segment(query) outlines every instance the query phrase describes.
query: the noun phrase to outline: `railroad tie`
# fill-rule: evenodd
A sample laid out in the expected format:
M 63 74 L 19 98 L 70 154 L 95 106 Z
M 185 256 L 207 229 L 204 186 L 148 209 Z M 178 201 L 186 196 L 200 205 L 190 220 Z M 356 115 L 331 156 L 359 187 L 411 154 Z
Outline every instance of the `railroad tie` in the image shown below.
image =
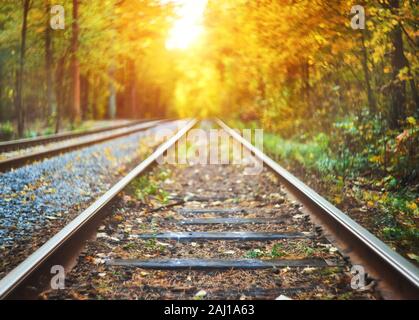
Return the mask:
M 267 241 L 287 239 L 292 239 L 311 238 L 315 236 L 311 233 L 295 232 L 284 232 L 280 233 L 272 232 L 164 232 L 160 233 L 145 233 L 131 236 L 140 239 L 176 240 L 181 241 L 200 241 L 215 240 L 248 241 Z
M 169 270 L 189 269 L 190 270 L 202 270 L 215 269 L 219 270 L 240 269 L 266 269 L 290 267 L 290 268 L 307 267 L 313 267 L 320 268 L 337 266 L 333 263 L 322 259 L 296 259 L 298 260 L 284 259 L 267 260 L 249 259 L 226 260 L 222 259 L 151 259 L 147 260 L 131 259 L 114 259 L 106 261 L 106 265 L 111 266 L 119 266 L 133 268 Z
M 226 224 L 232 224 L 236 225 L 241 224 L 281 224 L 285 222 L 285 219 L 265 218 L 201 218 L 194 218 L 196 219 L 178 220 L 176 224 L 185 225 L 203 225 Z
M 204 288 L 207 293 L 206 298 L 213 299 L 223 299 L 226 295 L 238 299 L 242 297 L 254 297 L 260 299 L 274 299 L 281 295 L 289 296 L 295 294 L 314 291 L 315 286 L 306 286 L 304 287 L 276 288 L 257 288 L 235 289 L 226 289 L 222 290 L 210 288 Z M 167 298 L 173 298 L 178 299 L 185 296 L 195 296 L 197 291 L 197 286 L 174 286 L 170 287 L 154 286 L 147 286 L 147 291 L 159 294 Z M 135 286 L 129 288 L 135 290 Z
M 175 196 L 173 195 L 168 197 L 171 200 L 182 200 L 190 202 L 204 202 L 221 201 L 225 201 L 229 199 L 229 197 L 219 196 L 215 196 L 209 197 L 201 196 L 181 195 L 179 195 Z
M 223 209 L 217 208 L 196 209 L 194 208 L 182 208 L 175 210 L 180 214 L 209 214 L 207 213 L 223 215 L 230 214 L 234 214 L 247 213 L 246 209 L 240 208 L 221 208 Z

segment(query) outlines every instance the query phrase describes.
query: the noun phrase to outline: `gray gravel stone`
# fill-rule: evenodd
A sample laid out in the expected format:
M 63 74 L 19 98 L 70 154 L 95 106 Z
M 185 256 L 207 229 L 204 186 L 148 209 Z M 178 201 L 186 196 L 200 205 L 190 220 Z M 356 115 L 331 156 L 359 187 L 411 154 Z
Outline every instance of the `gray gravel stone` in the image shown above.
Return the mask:
M 8 172 L 0 174 L 0 246 L 7 246 L 18 240 L 21 235 L 26 235 L 44 224 L 47 220 L 62 219 L 68 211 L 78 205 L 85 207 L 106 191 L 118 175 L 117 169 L 128 164 L 139 157 L 139 143 L 145 136 L 153 133 L 162 128 L 170 128 L 174 129 L 179 125 L 185 124 L 185 121 L 177 121 L 159 125 L 146 131 L 140 132 L 61 155 Z

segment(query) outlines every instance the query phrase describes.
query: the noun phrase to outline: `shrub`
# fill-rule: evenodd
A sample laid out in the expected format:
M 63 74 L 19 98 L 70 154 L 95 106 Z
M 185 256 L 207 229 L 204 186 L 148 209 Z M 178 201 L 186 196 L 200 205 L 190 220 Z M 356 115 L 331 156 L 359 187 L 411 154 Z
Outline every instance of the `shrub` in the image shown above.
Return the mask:
M 9 140 L 13 138 L 14 134 L 14 130 L 13 126 L 11 122 L 8 121 L 0 125 L 0 140 Z

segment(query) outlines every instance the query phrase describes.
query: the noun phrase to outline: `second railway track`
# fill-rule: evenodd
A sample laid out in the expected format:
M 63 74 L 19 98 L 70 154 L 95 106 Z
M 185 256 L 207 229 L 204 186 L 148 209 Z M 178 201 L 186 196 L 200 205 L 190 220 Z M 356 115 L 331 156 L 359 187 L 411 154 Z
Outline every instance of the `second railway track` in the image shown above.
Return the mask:
M 75 133 L 66 133 L 50 136 L 31 139 L 20 140 L 22 141 L 0 143 L 0 151 L 5 155 L 7 151 L 14 150 L 15 154 L 8 156 L 3 159 L 0 158 L 0 173 L 21 167 L 30 163 L 54 156 L 73 150 L 85 147 L 109 140 L 114 139 L 148 129 L 162 122 L 161 120 L 154 120 L 152 121 L 137 121 L 132 123 L 93 130 L 87 132 Z M 38 149 L 26 151 L 23 149 L 33 147 L 38 145 Z M 42 147 L 43 144 L 48 147 Z M 53 143 L 57 143 L 50 146 Z
M 130 121 L 125 123 L 108 126 L 101 127 L 85 131 L 68 132 L 64 132 L 55 134 L 30 138 L 0 142 L 0 153 L 27 148 L 35 146 L 64 140 L 94 134 L 103 132 L 113 130 L 124 128 L 146 122 L 147 121 L 153 121 L 151 120 L 138 120 L 136 121 Z
M 152 168 L 158 158 L 177 143 L 197 122 L 191 121 L 111 189 L 25 261 L 0 281 L 0 297 L 4 299 L 19 298 L 36 298 L 43 291 L 43 298 L 139 299 L 206 298 L 212 299 L 265 298 L 271 299 L 282 295 L 298 299 L 337 298 L 373 299 L 378 298 L 419 298 L 419 270 L 279 166 L 220 121 L 219 125 L 265 164 L 263 172 L 256 176 L 245 176 L 241 166 L 163 165 Z M 65 266 L 67 270 L 65 290 L 50 290 L 51 268 L 55 265 Z M 158 196 L 168 199 L 168 203 L 159 204 L 149 199 L 147 194 L 136 194 L 131 184 L 137 176 L 146 176 L 137 186 L 141 190 L 151 188 L 156 198 L 156 189 L 166 190 Z M 351 287 L 351 269 L 354 264 L 362 265 L 369 276 L 365 277 L 364 290 L 356 290 Z M 151 187 L 148 178 L 154 181 Z

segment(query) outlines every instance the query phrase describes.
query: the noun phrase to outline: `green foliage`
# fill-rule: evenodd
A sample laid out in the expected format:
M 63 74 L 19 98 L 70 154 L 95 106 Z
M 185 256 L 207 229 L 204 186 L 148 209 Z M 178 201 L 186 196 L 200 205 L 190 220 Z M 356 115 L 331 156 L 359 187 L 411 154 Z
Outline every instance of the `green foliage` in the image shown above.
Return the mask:
M 150 239 L 149 239 L 145 241 L 145 247 L 148 249 L 154 250 L 152 249 L 156 248 L 157 244 L 157 243 L 156 239 L 152 239 L 154 238 Z
M 298 136 L 290 139 L 284 139 L 279 134 L 264 133 L 264 149 L 275 159 L 291 169 L 303 168 L 305 177 L 309 177 L 313 174 L 327 185 L 328 193 L 324 195 L 336 205 L 340 205 L 346 193 L 351 192 L 356 199 L 370 208 L 374 208 L 379 211 L 374 220 L 379 233 L 384 239 L 397 242 L 399 246 L 414 251 L 419 249 L 419 229 L 417 225 L 419 214 L 417 191 L 415 184 L 418 180 L 418 153 L 416 149 L 419 144 L 418 137 L 418 127 L 414 118 L 407 119 L 405 126 L 399 131 L 383 130 L 384 123 L 377 117 L 347 117 L 335 122 L 331 133 L 320 133 L 311 138 Z
M 264 146 L 278 160 L 285 159 L 295 161 L 307 169 L 314 170 L 323 175 L 331 175 L 344 178 L 357 176 L 361 174 L 372 174 L 383 179 L 386 186 L 393 187 L 400 186 L 399 181 L 410 181 L 418 178 L 417 165 L 419 158 L 416 146 L 419 145 L 419 126 L 410 124 L 415 123 L 413 116 L 401 132 L 386 130 L 381 120 L 375 117 L 371 118 L 365 117 L 347 117 L 333 123 L 333 130 L 329 133 L 321 132 L 310 138 L 303 136 L 287 139 L 282 138 L 278 135 L 265 133 L 264 138 Z
M 336 162 L 336 161 L 329 156 L 331 152 L 329 145 L 327 136 L 322 133 L 315 137 L 313 141 L 304 143 L 297 140 L 286 140 L 277 135 L 268 133 L 264 133 L 264 148 L 272 154 L 276 160 L 281 160 L 285 159 L 295 161 L 307 168 L 319 170 L 319 172 L 328 173 L 332 171 Z
M 169 200 L 169 196 L 168 192 L 159 187 L 159 181 L 163 181 L 169 177 L 171 173 L 169 170 L 161 170 L 156 172 L 154 176 L 141 176 L 137 178 L 132 181 L 128 188 L 128 192 L 136 197 L 143 202 L 148 203 L 152 197 L 165 205 Z
M 50 126 L 45 129 L 44 130 L 42 134 L 43 135 L 51 135 L 55 134 L 55 129 L 52 127 Z
M 37 133 L 35 130 L 26 130 L 24 134 L 24 138 L 32 138 L 37 137 L 38 134 Z
M 277 258 L 282 257 L 287 254 L 282 243 L 276 243 L 271 249 L 270 251 L 264 251 L 260 249 L 253 249 L 246 252 L 245 256 L 246 258 L 255 259 L 263 257 Z
M 281 257 L 285 255 L 284 249 L 282 244 L 278 243 L 272 247 L 270 255 L 273 258 L 277 258 Z
M 258 249 L 253 249 L 246 252 L 246 253 L 245 257 L 251 259 L 256 259 L 264 256 L 265 253 L 262 250 Z
M 0 140 L 11 140 L 14 135 L 14 130 L 13 126 L 11 122 L 0 123 Z
M 407 240 L 418 241 L 419 237 L 419 230 L 415 230 L 397 227 L 385 227 L 381 230 L 385 238 L 389 240 Z

